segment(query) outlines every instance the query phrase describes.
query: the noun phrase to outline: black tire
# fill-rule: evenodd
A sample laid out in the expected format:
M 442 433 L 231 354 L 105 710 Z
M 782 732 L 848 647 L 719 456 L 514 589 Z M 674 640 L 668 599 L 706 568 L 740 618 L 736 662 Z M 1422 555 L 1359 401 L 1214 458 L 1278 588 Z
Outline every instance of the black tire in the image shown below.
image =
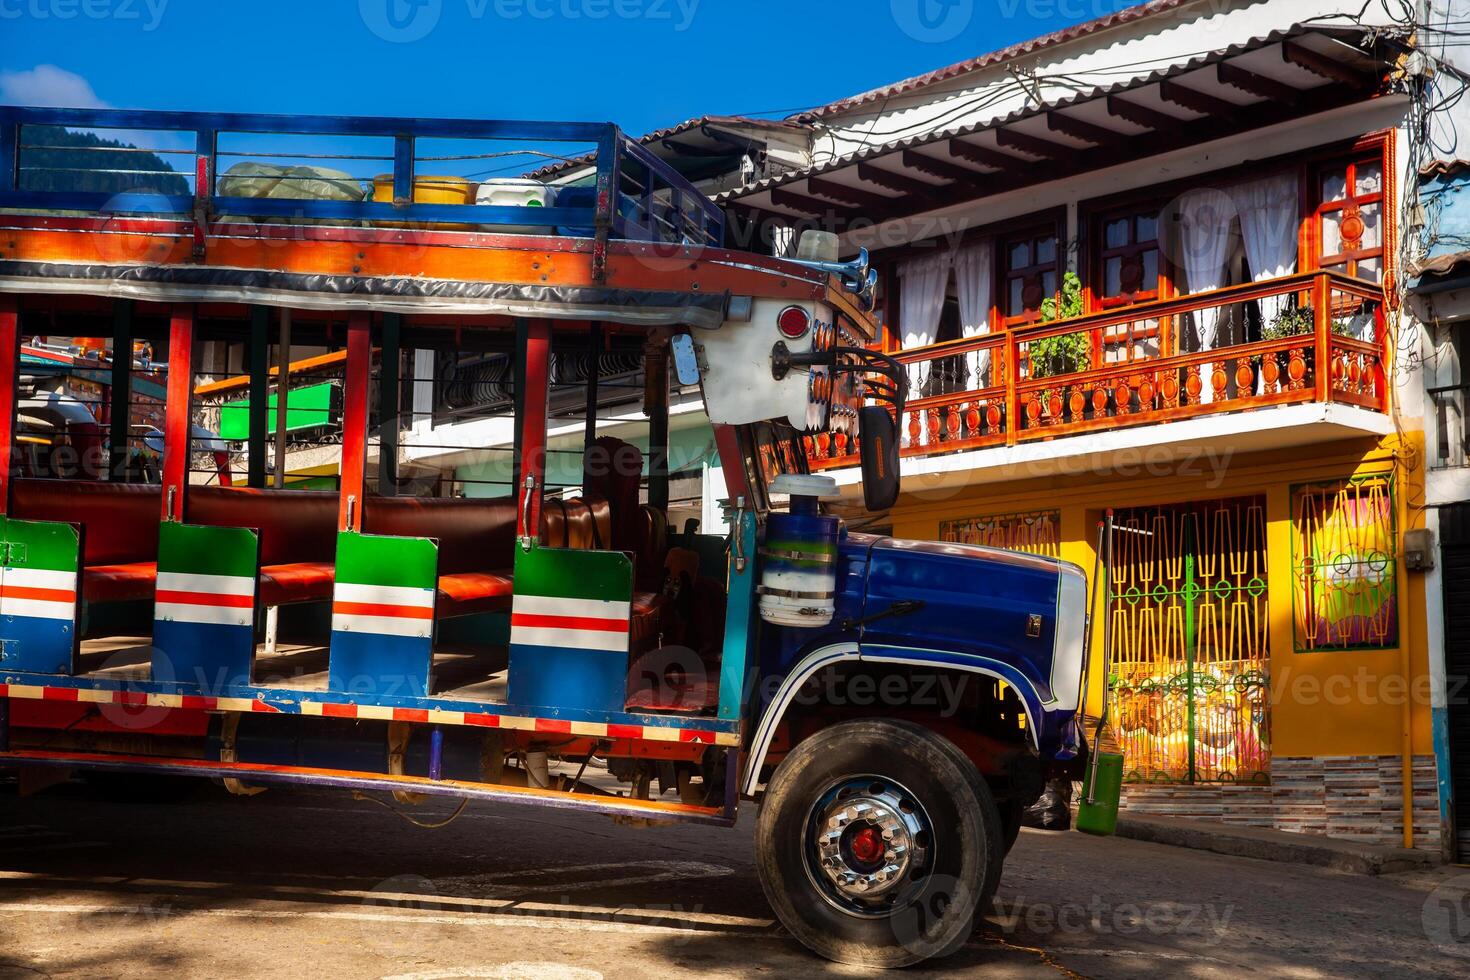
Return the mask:
M 1008 854 L 1015 844 L 1019 836 L 1025 809 L 1021 804 L 1008 802 L 1000 808 L 1000 817 L 1002 828 L 1004 853 Z
M 757 863 L 763 889 L 780 922 L 805 946 L 830 960 L 872 968 L 898 968 L 954 952 L 970 937 L 977 914 L 986 908 L 998 882 L 1004 855 L 1001 822 L 992 794 L 972 763 L 949 740 L 916 724 L 892 720 L 862 720 L 835 725 L 804 740 L 783 760 L 769 783 L 760 811 L 756 837 Z M 837 810 L 847 814 L 845 801 L 900 801 L 889 812 L 902 811 L 910 821 L 903 839 L 915 844 L 901 873 L 876 887 L 891 890 L 875 899 L 850 894 L 822 869 L 816 827 L 869 827 L 863 820 L 833 824 L 820 819 Z M 892 859 L 891 850 L 877 862 L 884 865 Z M 912 825 L 925 828 L 910 835 Z M 829 841 L 836 831 L 820 835 Z

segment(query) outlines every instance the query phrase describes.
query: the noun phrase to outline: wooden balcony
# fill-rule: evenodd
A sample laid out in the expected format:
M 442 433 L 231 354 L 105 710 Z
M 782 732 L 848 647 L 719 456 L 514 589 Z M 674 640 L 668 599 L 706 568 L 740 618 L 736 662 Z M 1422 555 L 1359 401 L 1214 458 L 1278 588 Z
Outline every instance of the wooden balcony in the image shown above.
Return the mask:
M 1384 296 L 1380 286 L 1321 271 L 1022 327 L 899 353 L 897 359 L 911 366 L 911 397 L 899 422 L 903 457 L 923 457 L 1025 443 L 1299 403 L 1341 403 L 1378 412 L 1386 412 Z M 823 470 L 857 465 L 856 446 L 842 434 L 819 433 L 805 438 L 812 469 Z M 1218 336 L 1261 336 L 1267 339 L 1199 350 L 1196 337 L 1213 322 Z

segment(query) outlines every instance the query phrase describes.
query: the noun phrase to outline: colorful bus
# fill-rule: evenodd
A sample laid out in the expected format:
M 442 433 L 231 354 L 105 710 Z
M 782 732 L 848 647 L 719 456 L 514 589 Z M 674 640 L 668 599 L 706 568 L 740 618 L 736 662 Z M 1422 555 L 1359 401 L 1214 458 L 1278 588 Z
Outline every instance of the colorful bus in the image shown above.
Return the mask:
M 733 825 L 740 807 L 756 806 L 759 874 L 779 921 L 809 949 L 836 960 L 887 968 L 946 954 L 963 943 L 995 888 L 1023 811 L 1049 779 L 1081 769 L 1086 577 L 1069 563 L 974 546 L 898 540 L 853 529 L 836 512 L 831 479 L 807 472 L 804 432 L 845 430 L 863 449 L 865 505 L 881 513 L 898 493 L 894 419 L 906 396 L 903 368 L 877 352 L 866 259 L 839 264 L 818 234 L 795 260 L 724 247 L 724 215 L 682 177 L 610 124 L 244 115 L 0 107 L 0 373 L 13 381 L 0 394 L 0 766 L 28 771 L 210 777 L 237 795 L 291 783 L 390 794 L 401 808 L 432 797 L 592 811 L 644 823 Z M 23 465 L 21 351 L 36 338 L 98 337 L 114 352 L 148 345 L 149 363 L 113 356 L 105 387 L 116 405 L 162 384 L 161 452 L 153 470 L 130 464 L 131 415 L 123 410 L 93 432 L 107 466 L 59 476 Z M 670 524 L 671 402 L 707 413 L 726 497 L 724 529 Z M 57 129 L 100 133 L 109 172 L 130 145 L 182 163 L 159 192 L 147 173 L 112 193 L 34 181 Z M 406 471 L 423 443 L 455 434 L 493 462 L 449 482 Z M 515 156 L 592 159 L 592 180 L 556 186 L 497 176 Z M 451 385 L 481 413 L 468 429 L 438 416 Z M 630 439 L 608 379 L 637 404 L 647 437 Z M 355 175 L 322 162 L 382 169 Z

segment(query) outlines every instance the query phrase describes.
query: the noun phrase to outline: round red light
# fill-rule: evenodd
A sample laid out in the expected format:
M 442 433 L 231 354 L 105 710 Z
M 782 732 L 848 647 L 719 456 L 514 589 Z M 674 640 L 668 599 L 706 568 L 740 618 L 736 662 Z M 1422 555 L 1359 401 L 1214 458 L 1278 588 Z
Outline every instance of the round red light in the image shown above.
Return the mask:
M 789 339 L 796 340 L 806 335 L 811 326 L 811 316 L 806 310 L 798 306 L 789 306 L 781 311 L 777 319 L 777 326 L 782 335 Z

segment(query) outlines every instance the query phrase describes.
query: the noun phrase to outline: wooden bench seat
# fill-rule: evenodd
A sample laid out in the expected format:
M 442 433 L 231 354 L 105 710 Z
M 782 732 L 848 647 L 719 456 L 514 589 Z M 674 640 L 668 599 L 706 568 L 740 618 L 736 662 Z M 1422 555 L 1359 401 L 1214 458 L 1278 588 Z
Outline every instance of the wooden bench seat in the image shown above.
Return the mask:
M 101 603 L 151 599 L 155 590 L 159 524 L 161 511 L 161 491 L 158 486 L 94 481 L 21 478 L 11 482 L 10 516 L 21 519 L 69 523 L 82 526 L 82 596 L 86 603 Z
M 258 575 L 260 606 L 269 607 L 300 603 L 329 601 L 332 597 L 339 499 L 334 492 L 204 486 L 189 488 L 185 516 L 187 523 L 210 526 L 255 528 L 259 532 L 260 568 Z

